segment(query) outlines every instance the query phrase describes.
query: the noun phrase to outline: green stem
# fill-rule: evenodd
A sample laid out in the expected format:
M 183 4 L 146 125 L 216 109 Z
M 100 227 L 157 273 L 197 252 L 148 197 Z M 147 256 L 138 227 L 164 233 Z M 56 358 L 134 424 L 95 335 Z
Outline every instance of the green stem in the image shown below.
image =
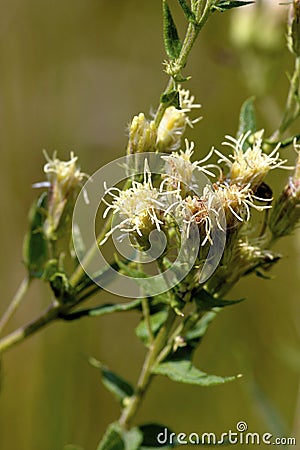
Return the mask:
M 123 410 L 119 420 L 120 425 L 125 428 L 129 428 L 132 420 L 136 414 L 143 399 L 146 391 L 150 384 L 153 378 L 152 369 L 156 362 L 158 355 L 164 347 L 167 341 L 168 335 L 177 316 L 171 307 L 165 323 L 162 327 L 151 345 L 144 362 L 134 395 L 130 399 L 129 403 Z
M 287 99 L 284 113 L 279 127 L 272 137 L 272 139 L 277 140 L 281 138 L 284 133 L 294 121 L 298 118 L 300 113 L 299 96 L 300 72 L 300 57 L 298 56 L 295 60 L 295 66 L 293 75 L 290 82 L 290 86 Z
M 60 305 L 52 305 L 35 320 L 26 325 L 23 326 L 6 336 L 0 340 L 0 355 L 6 351 L 17 344 L 21 342 L 55 320 L 59 318 L 59 316 L 63 310 L 63 307 Z
M 153 343 L 154 337 L 151 326 L 150 315 L 149 301 L 146 297 L 142 299 L 142 305 L 143 315 L 148 333 L 149 337 L 149 341 L 151 345 L 152 341 Z
M 0 323 L 0 334 L 18 308 L 28 289 L 31 280 L 30 280 L 29 276 L 26 276 L 21 283 L 18 289 L 10 303 L 7 309 L 1 318 Z
M 189 23 L 187 30 L 178 59 L 175 61 L 176 67 L 176 73 L 172 74 L 169 80 L 166 88 L 163 94 L 168 94 L 174 89 L 174 85 L 176 85 L 175 78 L 179 75 L 181 71 L 186 65 L 189 54 L 197 38 L 200 31 L 203 27 L 212 13 L 213 11 L 211 7 L 215 1 L 212 0 L 206 0 L 202 1 L 194 2 L 194 8 L 192 8 L 195 15 L 195 21 Z M 160 103 L 155 116 L 154 122 L 157 128 L 163 116 L 166 107 L 166 103 Z

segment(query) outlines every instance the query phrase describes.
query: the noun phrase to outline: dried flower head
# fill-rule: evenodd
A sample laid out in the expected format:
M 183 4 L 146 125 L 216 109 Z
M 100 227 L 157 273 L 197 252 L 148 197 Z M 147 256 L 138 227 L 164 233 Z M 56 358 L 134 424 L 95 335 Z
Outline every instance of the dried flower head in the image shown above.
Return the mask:
M 70 160 L 64 161 L 59 160 L 54 153 L 52 160 L 45 151 L 45 155 L 47 162 L 44 166 L 44 171 L 47 177 L 48 181 L 47 183 L 36 184 L 35 186 L 44 185 L 49 187 L 49 195 L 47 211 L 47 217 L 44 224 L 44 231 L 47 238 L 54 241 L 57 237 L 57 231 L 61 221 L 63 214 L 66 210 L 66 205 L 74 202 L 74 195 L 76 192 L 78 187 L 80 187 L 83 180 L 87 175 L 81 172 L 77 162 L 78 158 L 71 151 L 70 155 Z

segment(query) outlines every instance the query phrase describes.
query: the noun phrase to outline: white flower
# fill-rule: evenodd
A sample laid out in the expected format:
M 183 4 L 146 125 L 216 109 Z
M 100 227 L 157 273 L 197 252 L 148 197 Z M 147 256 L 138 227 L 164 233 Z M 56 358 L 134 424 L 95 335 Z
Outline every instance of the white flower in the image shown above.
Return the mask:
M 182 194 L 196 188 L 196 181 L 193 176 L 195 171 L 198 171 L 210 176 L 216 176 L 207 168 L 215 168 L 220 169 L 216 165 L 210 164 L 202 166 L 202 164 L 210 158 L 213 152 L 213 148 L 206 157 L 199 161 L 191 162 L 191 158 L 194 152 L 194 142 L 190 142 L 185 138 L 185 143 L 186 147 L 185 151 L 180 150 L 180 152 L 171 152 L 173 154 L 161 157 L 167 162 L 166 176 L 163 182 L 171 186 L 175 189 L 176 187 L 181 189 Z
M 256 200 L 263 201 L 270 201 L 273 199 L 262 199 L 254 195 L 249 182 L 246 186 L 241 186 L 237 184 L 229 184 L 225 182 L 223 184 L 214 184 L 221 206 L 224 211 L 228 227 L 231 228 L 237 224 L 236 219 L 240 222 L 247 221 L 250 219 L 250 207 L 260 211 L 271 208 L 271 205 L 257 205 L 253 202 Z
M 250 184 L 252 189 L 255 190 L 261 183 L 270 170 L 281 167 L 282 168 L 291 169 L 288 167 L 283 167 L 287 160 L 281 160 L 278 150 L 281 144 L 278 144 L 270 154 L 263 152 L 262 148 L 262 143 L 263 129 L 260 132 L 256 133 L 254 143 L 244 151 L 244 146 L 251 133 L 250 131 L 236 139 L 230 136 L 226 136 L 229 142 L 223 142 L 223 145 L 228 145 L 233 149 L 233 153 L 227 157 L 222 154 L 218 150 L 214 150 L 219 157 L 218 163 L 225 162 L 231 170 L 228 176 L 232 183 L 244 185 Z
M 103 199 L 107 207 L 103 215 L 104 219 L 108 215 L 109 211 L 113 210 L 113 214 L 119 214 L 122 218 L 121 222 L 111 229 L 106 235 L 100 245 L 104 243 L 111 234 L 117 229 L 128 233 L 135 232 L 140 236 L 147 235 L 155 228 L 160 231 L 163 222 L 160 218 L 161 212 L 165 207 L 161 199 L 164 194 L 153 186 L 147 160 L 145 160 L 144 179 L 142 183 L 134 181 L 129 189 L 123 190 L 113 187 L 107 189 L 105 194 L 109 194 L 113 199 L 111 204 Z

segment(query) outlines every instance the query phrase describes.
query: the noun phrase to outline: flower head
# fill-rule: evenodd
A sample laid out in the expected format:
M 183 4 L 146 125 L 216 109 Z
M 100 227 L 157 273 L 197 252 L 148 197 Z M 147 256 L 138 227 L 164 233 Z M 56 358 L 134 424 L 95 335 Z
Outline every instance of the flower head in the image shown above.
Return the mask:
M 52 159 L 45 152 L 45 156 L 48 162 L 44 165 L 44 171 L 49 182 L 35 185 L 37 186 L 49 186 L 49 196 L 47 210 L 47 217 L 44 224 L 44 229 L 46 237 L 51 240 L 57 239 L 57 231 L 61 223 L 62 218 L 68 204 L 73 204 L 74 199 L 74 195 L 84 179 L 87 175 L 81 172 L 77 162 L 78 158 L 71 151 L 70 156 L 70 160 L 66 161 L 62 161 L 57 158 L 55 153 Z
M 230 136 L 225 137 L 229 140 L 222 144 L 230 146 L 233 150 L 233 154 L 229 155 L 229 159 L 216 150 L 214 151 L 220 158 L 218 162 L 224 162 L 229 166 L 230 170 L 228 177 L 232 183 L 236 184 L 245 185 L 250 184 L 252 190 L 255 191 L 256 189 L 262 182 L 270 170 L 283 166 L 287 161 L 281 159 L 278 150 L 280 144 L 269 154 L 262 151 L 262 140 L 263 130 L 256 134 L 253 145 L 244 150 L 244 147 L 251 132 L 241 135 L 239 139 L 236 139 Z
M 194 142 L 190 142 L 185 138 L 185 143 L 186 147 L 185 151 L 180 150 L 180 152 L 172 152 L 172 154 L 167 156 L 163 156 L 163 159 L 167 162 L 166 175 L 163 182 L 172 187 L 173 189 L 180 188 L 181 194 L 183 195 L 194 189 L 197 185 L 194 175 L 195 171 L 201 172 L 207 175 L 214 176 L 212 172 L 207 169 L 218 166 L 211 164 L 202 166 L 203 163 L 208 160 L 213 152 L 213 149 L 203 160 L 191 162 L 191 158 L 194 152 Z
M 117 229 L 129 233 L 136 233 L 137 236 L 143 236 L 147 237 L 151 231 L 156 228 L 159 232 L 163 223 L 161 219 L 164 203 L 160 200 L 163 195 L 161 191 L 152 186 L 151 174 L 146 159 L 145 163 L 144 178 L 143 183 L 134 181 L 129 189 L 123 190 L 114 187 L 106 189 L 106 194 L 109 194 L 113 199 L 111 204 L 104 200 L 107 206 L 103 216 L 105 218 L 111 209 L 114 214 L 119 214 L 122 220 L 107 233 L 105 239 L 100 243 L 103 244 L 112 233 Z
M 253 194 L 250 184 L 243 186 L 236 184 L 229 184 L 225 182 L 221 184 L 217 183 L 214 186 L 220 202 L 225 214 L 227 225 L 229 229 L 238 225 L 239 222 L 248 221 L 250 218 L 250 209 L 251 207 L 259 211 L 270 208 L 270 205 L 263 205 L 259 206 L 254 203 L 255 200 L 264 200 L 266 199 L 261 199 Z

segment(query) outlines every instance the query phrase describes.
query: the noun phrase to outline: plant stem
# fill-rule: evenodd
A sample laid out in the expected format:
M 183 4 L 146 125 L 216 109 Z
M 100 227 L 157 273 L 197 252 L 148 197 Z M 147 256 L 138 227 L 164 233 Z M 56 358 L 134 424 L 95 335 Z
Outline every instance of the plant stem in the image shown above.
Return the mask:
M 29 276 L 25 276 L 13 298 L 10 303 L 7 309 L 1 318 L 0 323 L 0 334 L 11 318 L 19 306 L 27 291 L 31 280 Z
M 158 355 L 164 347 L 167 341 L 168 335 L 177 316 L 171 307 L 166 321 L 162 327 L 151 345 L 144 362 L 134 395 L 130 399 L 129 403 L 123 410 L 119 420 L 120 425 L 125 428 L 129 428 L 132 420 L 136 414 L 143 399 L 146 391 L 153 378 L 152 369 L 156 362 Z
M 61 305 L 52 305 L 43 313 L 39 317 L 33 321 L 26 325 L 22 326 L 13 332 L 9 334 L 0 340 L 0 354 L 4 353 L 4 352 L 17 344 L 21 342 L 28 337 L 32 335 L 53 321 L 56 320 L 64 309 Z
M 276 130 L 271 139 L 275 141 L 280 139 L 284 133 L 293 122 L 299 117 L 300 111 L 299 95 L 300 73 L 300 58 L 298 55 L 295 60 L 295 64 L 294 71 L 293 75 L 290 81 L 290 86 L 288 94 L 284 113 L 281 122 L 277 131 Z
M 195 15 L 195 21 L 189 23 L 187 30 L 178 59 L 175 61 L 176 67 L 176 73 L 172 74 L 169 80 L 166 88 L 164 94 L 170 93 L 174 87 L 176 76 L 180 75 L 181 70 L 186 66 L 187 60 L 190 52 L 197 38 L 200 31 L 212 13 L 211 7 L 214 2 L 211 0 L 205 0 L 203 1 L 193 2 L 194 6 L 193 11 Z M 156 113 L 154 121 L 156 126 L 158 126 L 163 116 L 166 107 L 166 103 L 160 103 Z

